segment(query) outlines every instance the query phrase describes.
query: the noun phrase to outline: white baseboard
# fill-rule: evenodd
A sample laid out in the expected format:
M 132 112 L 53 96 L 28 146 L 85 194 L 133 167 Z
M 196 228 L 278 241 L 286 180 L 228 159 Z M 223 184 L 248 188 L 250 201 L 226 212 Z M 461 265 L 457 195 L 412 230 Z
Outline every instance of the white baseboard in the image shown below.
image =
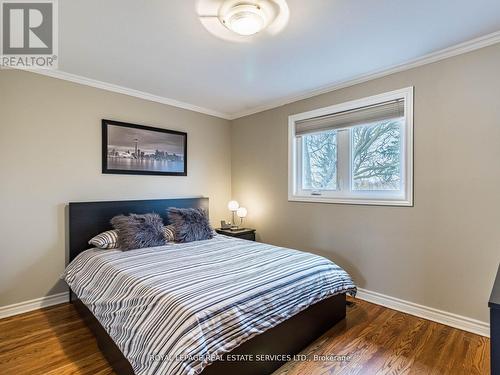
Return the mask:
M 364 289 L 358 287 L 358 291 L 356 298 L 396 310 L 463 330 L 487 337 L 490 335 L 490 325 L 485 322 L 444 311 L 421 305 Z M 69 301 L 68 292 L 56 294 L 6 306 L 0 307 L 0 319 L 31 311 L 42 308 L 64 303 Z
M 68 292 L 65 292 L 56 294 L 35 299 L 14 304 L 0 307 L 0 319 L 24 313 L 28 312 L 42 308 L 64 303 L 69 301 L 69 297 Z
M 436 322 L 486 337 L 490 337 L 490 324 L 485 322 L 433 308 L 421 305 L 364 289 L 358 287 L 358 291 L 356 298 L 369 302 L 383 306 L 412 315 Z

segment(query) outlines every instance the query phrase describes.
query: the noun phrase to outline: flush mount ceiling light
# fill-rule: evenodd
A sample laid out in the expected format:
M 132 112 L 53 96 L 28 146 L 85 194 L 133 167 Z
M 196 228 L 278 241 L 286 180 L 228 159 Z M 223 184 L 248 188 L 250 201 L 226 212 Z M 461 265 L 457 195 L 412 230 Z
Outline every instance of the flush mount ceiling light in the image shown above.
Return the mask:
M 255 34 L 259 32 L 267 26 L 268 17 L 263 9 L 259 5 L 251 4 L 246 4 L 242 5 L 237 5 L 229 9 L 227 13 L 222 16 L 221 21 L 227 28 L 240 35 L 246 36 Z
M 289 16 L 288 7 L 285 0 L 198 0 L 197 9 L 200 20 L 205 27 L 213 34 L 223 39 L 243 42 L 251 40 L 258 34 L 275 34 L 282 30 L 287 23 Z

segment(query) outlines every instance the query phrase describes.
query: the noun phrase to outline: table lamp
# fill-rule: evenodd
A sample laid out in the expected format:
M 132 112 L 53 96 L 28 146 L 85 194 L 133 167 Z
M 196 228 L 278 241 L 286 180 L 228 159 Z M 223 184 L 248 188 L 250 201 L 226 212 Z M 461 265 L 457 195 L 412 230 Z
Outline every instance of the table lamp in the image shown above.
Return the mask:
M 232 226 L 233 224 L 236 228 L 237 227 L 235 224 L 235 214 L 237 211 L 239 207 L 239 203 L 237 201 L 233 200 L 228 203 L 228 208 L 232 213 Z
M 237 215 L 240 219 L 240 225 L 242 228 L 243 224 L 243 221 L 245 217 L 246 217 L 248 212 L 246 208 L 244 207 L 239 207 L 237 210 Z

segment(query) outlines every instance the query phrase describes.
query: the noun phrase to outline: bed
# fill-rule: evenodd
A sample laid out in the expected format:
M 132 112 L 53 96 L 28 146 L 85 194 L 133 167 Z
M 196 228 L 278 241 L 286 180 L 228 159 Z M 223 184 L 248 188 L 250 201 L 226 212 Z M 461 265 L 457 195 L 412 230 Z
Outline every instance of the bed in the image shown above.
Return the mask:
M 209 240 L 127 251 L 88 249 L 87 240 L 110 227 L 109 220 L 117 214 L 157 212 L 167 224 L 166 208 L 171 207 L 208 209 L 208 198 L 69 203 L 70 262 L 63 277 L 71 288 L 71 299 L 96 336 L 99 346 L 117 373 L 142 375 L 159 374 L 269 374 L 329 328 L 345 317 L 345 293 L 355 293 L 355 287 L 347 273 L 333 263 L 321 257 L 299 251 L 218 235 Z

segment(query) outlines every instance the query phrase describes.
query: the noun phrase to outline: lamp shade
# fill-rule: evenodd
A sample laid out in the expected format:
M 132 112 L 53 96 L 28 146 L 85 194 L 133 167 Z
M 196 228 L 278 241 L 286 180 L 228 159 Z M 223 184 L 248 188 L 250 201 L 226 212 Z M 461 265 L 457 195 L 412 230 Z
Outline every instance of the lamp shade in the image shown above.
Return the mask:
M 237 212 L 237 216 L 241 218 L 245 218 L 247 216 L 247 212 L 248 213 L 246 208 L 245 207 L 241 207 L 239 208 L 238 208 Z
M 231 211 L 237 211 L 239 207 L 239 203 L 238 202 L 233 200 L 228 203 L 228 209 Z

